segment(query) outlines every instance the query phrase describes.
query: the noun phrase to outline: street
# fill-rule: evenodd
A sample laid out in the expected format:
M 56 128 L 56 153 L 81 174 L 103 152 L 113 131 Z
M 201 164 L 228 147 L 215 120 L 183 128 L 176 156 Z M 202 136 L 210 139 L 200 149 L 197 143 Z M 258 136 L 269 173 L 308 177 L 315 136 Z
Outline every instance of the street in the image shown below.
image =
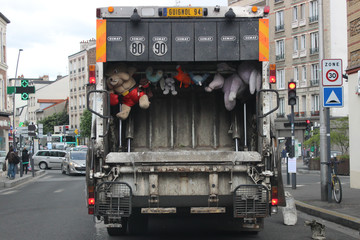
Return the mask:
M 14 188 L 0 190 L 0 214 L 1 218 L 0 231 L 0 239 L 22 240 L 27 239 L 31 240 L 86 239 L 117 239 L 108 235 L 106 229 L 102 223 L 95 223 L 92 217 L 87 214 L 85 198 L 85 176 L 70 176 L 62 175 L 59 170 L 47 170 L 47 174 L 42 177 Z M 296 226 L 284 226 L 281 211 L 276 215 L 265 220 L 265 229 L 257 235 L 237 232 L 227 232 L 214 228 L 210 228 L 204 223 L 191 218 L 150 218 L 148 235 L 142 236 L 125 236 L 121 239 L 206 239 L 253 239 L 311 239 L 311 232 L 310 227 L 304 225 L 304 221 L 315 219 L 312 217 L 298 212 L 298 220 Z M 326 229 L 326 239 L 358 239 L 357 232 L 330 223 Z

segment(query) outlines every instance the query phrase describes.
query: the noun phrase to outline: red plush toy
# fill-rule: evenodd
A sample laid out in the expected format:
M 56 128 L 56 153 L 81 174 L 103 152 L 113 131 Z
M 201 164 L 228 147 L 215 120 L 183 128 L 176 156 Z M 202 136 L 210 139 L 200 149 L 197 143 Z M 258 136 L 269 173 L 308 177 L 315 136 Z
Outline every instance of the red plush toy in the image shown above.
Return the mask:
M 183 83 L 185 88 L 189 87 L 189 85 L 193 84 L 193 83 L 189 75 L 190 74 L 188 74 L 183 71 L 182 70 L 180 65 L 179 64 L 176 68 L 176 69 L 178 72 L 178 74 L 173 77 L 182 83 L 180 83 L 180 89 L 182 86 Z
M 115 106 L 119 104 L 119 102 L 118 95 L 114 93 L 110 93 L 110 104 L 111 106 Z

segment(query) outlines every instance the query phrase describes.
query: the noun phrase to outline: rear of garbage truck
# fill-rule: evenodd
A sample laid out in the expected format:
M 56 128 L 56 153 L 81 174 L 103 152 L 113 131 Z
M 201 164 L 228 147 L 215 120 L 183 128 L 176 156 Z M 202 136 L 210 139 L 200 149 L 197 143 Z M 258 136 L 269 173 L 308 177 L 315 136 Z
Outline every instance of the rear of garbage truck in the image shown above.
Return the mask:
M 284 203 L 281 175 L 275 139 L 272 133 L 272 113 L 278 108 L 278 93 L 271 89 L 267 76 L 267 70 L 269 50 L 267 7 L 216 7 L 110 7 L 97 9 L 96 65 L 90 68 L 92 90 L 87 93 L 88 109 L 92 112 L 91 141 L 88 152 L 86 180 L 87 184 L 88 212 L 99 221 L 103 221 L 110 235 L 146 232 L 150 216 L 159 215 L 165 217 L 185 215 L 192 217 L 206 216 L 213 217 L 219 225 L 231 223 L 236 225 L 238 230 L 259 231 L 264 227 L 264 219 L 277 212 L 277 207 Z M 110 84 L 116 77 L 120 77 L 114 86 Z M 129 101 L 129 95 L 135 95 L 136 100 Z M 145 97 L 151 105 L 142 104 Z

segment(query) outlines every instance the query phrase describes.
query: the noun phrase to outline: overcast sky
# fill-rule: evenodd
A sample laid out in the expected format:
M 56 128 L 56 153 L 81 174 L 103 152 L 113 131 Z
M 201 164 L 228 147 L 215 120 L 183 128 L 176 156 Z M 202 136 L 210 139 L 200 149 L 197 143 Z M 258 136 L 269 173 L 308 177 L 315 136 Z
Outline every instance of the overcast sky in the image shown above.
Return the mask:
M 68 56 L 80 51 L 80 42 L 84 40 L 88 40 L 96 37 L 96 8 L 100 7 L 117 6 L 133 6 L 147 6 L 156 4 L 158 6 L 186 6 L 190 4 L 193 6 L 213 6 L 218 5 L 223 6 L 227 5 L 227 0 L 158 0 L 154 1 L 138 0 L 119 1 L 113 0 L 88 0 L 84 1 L 72 0 L 53 1 L 45 0 L 1 0 L 1 5 L 0 12 L 11 21 L 7 26 L 7 52 L 8 78 L 15 78 L 16 66 L 18 57 L 19 49 L 24 49 L 20 54 L 17 75 L 23 75 L 28 78 L 37 78 L 44 75 L 49 75 L 50 80 L 55 80 L 57 75 L 68 75 Z

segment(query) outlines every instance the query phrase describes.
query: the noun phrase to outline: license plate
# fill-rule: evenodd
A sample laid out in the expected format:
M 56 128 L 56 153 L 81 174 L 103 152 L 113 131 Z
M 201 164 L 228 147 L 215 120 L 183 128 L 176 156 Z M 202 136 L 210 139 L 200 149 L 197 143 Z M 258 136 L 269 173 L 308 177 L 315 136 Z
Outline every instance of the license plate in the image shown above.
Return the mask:
M 203 9 L 201 8 L 163 8 L 163 16 L 166 17 L 202 17 L 203 15 Z

